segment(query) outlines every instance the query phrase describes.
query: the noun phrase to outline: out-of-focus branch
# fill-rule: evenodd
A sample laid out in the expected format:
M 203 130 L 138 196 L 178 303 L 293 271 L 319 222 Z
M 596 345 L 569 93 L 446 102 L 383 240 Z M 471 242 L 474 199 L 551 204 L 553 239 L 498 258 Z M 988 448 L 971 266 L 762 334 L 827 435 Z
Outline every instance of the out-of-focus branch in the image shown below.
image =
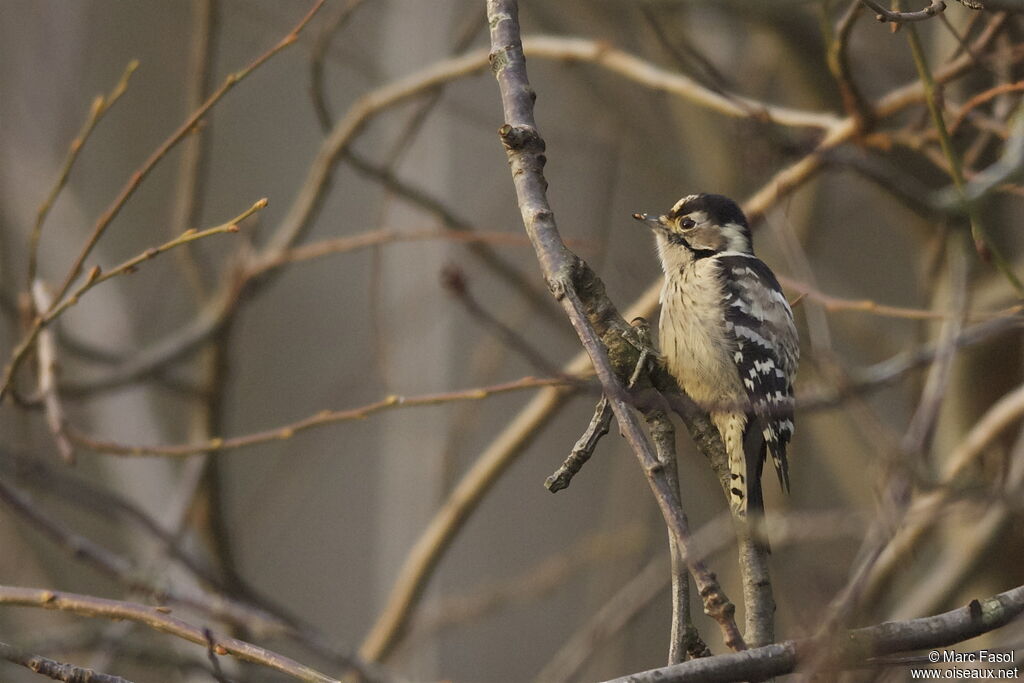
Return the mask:
M 161 160 L 194 129 L 224 95 L 256 69 L 279 52 L 296 41 L 299 35 L 323 4 L 325 0 L 317 0 L 310 9 L 285 37 L 242 69 L 229 75 L 218 89 L 209 96 L 203 104 L 192 112 L 189 116 L 147 159 L 130 177 L 118 195 L 96 222 L 90 235 L 76 257 L 63 282 L 53 299 L 54 309 L 39 312 L 28 335 L 14 351 L 6 367 L 0 389 L 0 402 L 5 397 L 10 389 L 18 366 L 34 342 L 43 323 L 38 322 L 50 317 L 57 307 L 65 307 L 75 301 L 75 295 L 66 296 L 81 273 L 87 258 L 108 227 L 140 185 Z
M 76 137 L 72 141 L 57 180 L 44 201 L 37 210 L 36 220 L 29 238 L 27 281 L 29 289 L 36 278 L 38 259 L 38 248 L 44 222 L 57 198 L 66 183 L 72 169 L 88 138 L 96 126 L 127 89 L 130 77 L 139 66 L 138 60 L 131 60 L 127 66 L 121 77 L 113 89 L 107 96 L 99 95 L 93 100 L 88 118 Z
M 942 208 L 953 209 L 968 208 L 975 202 L 999 188 L 1005 183 L 1018 176 L 1024 164 L 1024 107 L 1015 114 L 1011 123 L 1010 134 L 1006 140 L 1003 151 L 998 160 L 983 170 L 975 172 L 961 187 L 955 186 L 938 192 L 932 201 Z
M 469 75 L 485 67 L 488 62 L 488 50 L 476 50 L 460 56 L 447 59 L 365 94 L 336 123 L 321 147 L 292 206 L 268 244 L 266 256 L 272 258 L 295 242 L 312 220 L 330 183 L 336 163 L 346 151 L 354 138 L 376 113 L 456 79 Z M 750 108 L 763 109 L 772 120 L 782 125 L 807 126 L 825 128 L 835 125 L 836 119 L 832 115 L 811 113 L 763 104 L 737 96 L 726 98 L 701 86 L 688 78 L 654 66 L 647 62 L 622 51 L 608 49 L 606 45 L 592 40 L 564 38 L 537 37 L 526 42 L 527 47 L 540 58 L 593 62 L 649 87 L 677 95 L 698 104 L 732 116 L 747 116 Z M 740 108 L 732 100 L 742 99 L 749 108 Z
M 255 70 L 279 52 L 296 41 L 299 35 L 323 4 L 325 0 L 317 0 L 312 7 L 285 37 L 242 69 L 229 75 L 220 87 L 169 136 L 132 175 L 117 197 L 95 224 L 93 231 L 76 258 L 55 298 L 57 301 L 61 300 L 81 273 L 85 261 L 107 228 L 142 182 L 171 149 L 184 139 L 220 99 Z
M 465 274 L 461 269 L 453 265 L 444 268 L 441 275 L 442 286 L 461 304 L 468 314 L 494 335 L 509 349 L 515 352 L 532 365 L 535 370 L 549 376 L 557 376 L 560 372 L 556 365 L 547 360 L 543 353 L 515 330 L 510 327 L 479 303 L 470 291 Z
M 233 602 L 214 598 L 211 594 L 196 596 L 180 595 L 170 589 L 159 588 L 136 574 L 134 566 L 128 559 L 65 527 L 62 523 L 36 507 L 30 497 L 4 481 L 0 481 L 0 501 L 34 527 L 44 536 L 73 555 L 76 559 L 89 565 L 104 575 L 133 590 L 162 602 L 174 603 L 197 609 L 227 623 L 243 624 L 257 632 L 280 633 L 286 630 L 284 626 L 254 610 Z
M 171 609 L 164 607 L 156 607 L 77 594 L 40 589 L 6 586 L 0 586 L 0 605 L 35 607 L 106 619 L 131 621 L 196 644 L 205 648 L 211 646 L 218 656 L 228 655 L 278 671 L 298 680 L 314 683 L 336 683 L 337 680 L 285 656 L 253 644 L 232 638 L 214 635 L 207 629 L 194 626 L 171 615 Z
M 456 210 L 423 188 L 406 181 L 390 168 L 372 162 L 353 149 L 348 149 L 343 156 L 348 164 L 360 173 L 378 182 L 396 196 L 434 216 L 450 231 L 470 234 L 483 232 L 471 222 L 461 217 Z M 468 238 L 469 251 L 499 277 L 505 280 L 515 291 L 532 305 L 533 310 L 553 321 L 560 320 L 559 313 L 543 290 L 499 254 L 484 243 L 479 244 Z
M 72 397 L 115 388 L 134 381 L 159 370 L 197 349 L 221 329 L 237 306 L 241 295 L 273 271 L 288 264 L 314 259 L 332 254 L 348 252 L 379 244 L 432 239 L 444 239 L 467 243 L 486 242 L 497 244 L 525 244 L 529 241 L 519 234 L 484 232 L 470 233 L 440 229 L 400 231 L 382 229 L 293 247 L 282 252 L 272 259 L 250 258 L 227 276 L 224 282 L 202 306 L 194 319 L 166 337 L 97 377 L 62 381 L 61 389 L 65 396 Z
M 873 113 L 854 79 L 848 56 L 850 35 L 863 7 L 859 0 L 853 0 L 845 14 L 841 18 L 836 27 L 834 36 L 829 45 L 827 56 L 828 65 L 836 81 L 847 114 L 855 120 L 859 128 L 866 129 L 871 125 Z
M 955 494 L 957 481 L 961 481 L 968 467 L 982 455 L 989 444 L 1009 427 L 1019 421 L 1024 413 L 1024 387 L 1019 387 L 995 403 L 972 428 L 962 442 L 950 455 L 945 464 L 939 487 L 914 500 L 908 513 L 906 523 L 900 526 L 897 534 L 880 555 L 865 588 L 864 595 L 865 600 L 875 599 L 893 574 L 917 546 L 926 533 L 940 518 L 939 509 Z
M 610 561 L 627 560 L 642 552 L 648 543 L 650 535 L 645 525 L 637 523 L 613 530 L 596 532 L 588 535 L 561 551 L 545 559 L 516 576 L 484 583 L 463 593 L 443 596 L 426 605 L 410 626 L 410 640 L 420 640 L 443 629 L 470 626 L 485 616 L 505 607 L 540 599 L 574 579 L 585 570 L 606 565 Z
M 40 331 L 37 345 L 38 391 L 42 401 L 48 428 L 53 436 L 62 460 L 68 464 L 73 464 L 75 459 L 73 447 L 65 431 L 66 422 L 57 384 L 58 361 L 57 354 L 57 346 L 52 329 L 47 328 Z M 34 280 L 31 289 L 35 311 L 48 311 L 52 304 L 49 293 L 41 280 Z
M 15 373 L 43 329 L 61 315 L 65 310 L 78 303 L 81 297 L 94 287 L 111 278 L 134 273 L 141 264 L 165 252 L 198 240 L 220 234 L 237 232 L 241 221 L 267 206 L 267 199 L 261 199 L 244 212 L 224 224 L 201 231 L 190 230 L 159 246 L 150 248 L 110 270 L 104 271 L 98 266 L 94 266 L 89 272 L 85 281 L 63 299 L 58 301 L 55 297 L 50 308 L 37 314 L 29 330 L 12 353 L 9 361 L 5 367 L 2 382 L 0 386 L 0 400 L 11 387 Z
M 534 680 L 540 683 L 552 683 L 573 680 L 581 666 L 589 659 L 600 645 L 634 619 L 654 600 L 664 592 L 670 567 L 667 556 L 659 555 L 652 559 L 628 582 L 623 586 L 568 639 L 536 676 Z
M 0 478 L 0 501 L 55 544 L 71 554 L 76 560 L 87 564 L 126 588 L 165 604 L 179 605 L 225 623 L 265 637 L 289 637 L 340 666 L 357 669 L 366 681 L 376 681 L 382 678 L 356 656 L 340 650 L 311 628 L 289 616 L 270 612 L 277 607 L 254 606 L 231 598 L 219 592 L 193 591 L 180 591 L 145 578 L 128 559 L 69 529 L 56 519 L 38 508 L 29 496 Z M 157 529 L 159 525 L 139 511 L 113 497 L 75 486 L 76 491 L 68 497 L 95 495 L 97 503 L 120 507 L 129 516 L 150 529 Z M 192 563 L 173 553 L 189 571 L 202 581 L 209 578 Z M 162 533 L 151 531 L 158 538 Z
M 324 85 L 324 67 L 327 55 L 332 39 L 348 22 L 360 6 L 364 4 L 365 0 L 348 0 L 344 3 L 339 5 L 334 13 L 327 19 L 315 38 L 310 57 L 310 75 L 311 81 L 310 92 L 315 112 L 322 127 L 326 129 L 330 129 L 333 119 L 326 97 Z
M 105 519 L 117 523 L 130 522 L 133 528 L 160 543 L 166 548 L 168 556 L 182 566 L 200 582 L 219 588 L 218 579 L 192 557 L 183 551 L 178 540 L 150 515 L 120 496 L 94 485 L 84 478 L 73 476 L 66 469 L 46 465 L 40 458 L 18 457 L 0 451 L 0 472 L 7 482 L 16 481 L 44 495 L 55 497 L 83 511 L 90 511 Z
M 908 372 L 922 367 L 933 361 L 940 349 L 936 343 L 930 343 L 917 350 L 900 353 L 889 359 L 850 374 L 849 382 L 835 390 L 800 393 L 797 400 L 801 410 L 828 408 L 837 405 L 847 396 L 853 393 L 862 392 L 890 385 Z M 1018 313 L 995 318 L 968 328 L 959 334 L 953 342 L 956 348 L 962 348 L 983 342 L 1001 334 L 1024 327 L 1024 316 Z
M 934 616 L 899 622 L 889 622 L 847 632 L 830 655 L 829 665 L 839 668 L 857 666 L 872 657 L 917 650 L 938 648 L 962 642 L 1005 626 L 1024 612 L 1024 585 L 980 601 L 973 599 L 969 605 Z M 813 643 L 809 639 L 789 641 L 743 652 L 699 659 L 672 666 L 622 677 L 606 683 L 719 683 L 742 680 L 760 680 L 792 673 L 813 654 Z
M 170 230 L 172 236 L 197 226 L 203 202 L 205 188 L 209 145 L 208 121 L 202 121 L 182 143 Z M 185 103 L 187 112 L 198 109 L 209 95 L 217 32 L 218 0 L 194 0 L 192 9 L 191 43 L 189 47 L 189 75 L 186 81 Z M 205 286 L 202 273 L 190 246 L 177 252 L 183 275 L 198 297 L 205 296 Z
M 545 425 L 552 420 L 574 391 L 571 387 L 544 389 L 521 410 L 479 455 L 432 518 L 411 548 L 392 588 L 386 606 L 364 643 L 364 652 L 371 642 L 376 650 L 381 642 L 391 641 L 385 651 L 396 642 L 443 556 L 464 524 L 490 489 Z M 851 119 L 841 119 L 825 137 L 816 150 L 778 172 L 742 205 L 752 226 L 760 221 L 770 208 L 808 181 L 821 169 L 820 152 L 839 146 L 853 137 L 858 129 Z M 921 101 L 924 92 L 919 81 L 913 81 L 881 98 L 875 105 L 876 114 L 881 117 L 893 115 Z M 882 383 L 928 361 L 929 349 L 909 357 L 901 356 L 883 367 L 876 368 L 868 383 L 883 375 Z M 651 285 L 625 313 L 624 318 L 649 317 L 657 307 L 661 284 L 660 280 Z M 943 82 L 962 76 L 976 63 L 970 54 L 965 54 L 937 71 L 936 79 Z M 982 52 L 1005 25 L 1005 14 L 992 19 L 973 45 L 975 51 Z M 590 361 L 582 351 L 564 367 L 567 375 L 590 372 Z M 1002 319 L 1000 330 L 1017 325 Z M 535 39 L 526 39 L 524 46 L 530 49 Z M 833 397 L 824 397 L 824 401 L 834 401 Z M 996 333 L 986 328 L 984 334 Z
M 391 409 L 437 405 L 461 401 L 481 400 L 493 395 L 523 390 L 573 384 L 572 378 L 541 378 L 527 377 L 522 379 L 495 385 L 456 391 L 405 397 L 397 395 L 392 395 L 378 401 L 353 409 L 332 411 L 325 410 L 287 425 L 233 438 L 214 438 L 203 443 L 162 446 L 129 445 L 95 438 L 72 428 L 67 430 L 75 443 L 94 452 L 125 456 L 159 456 L 181 458 L 199 454 L 229 451 L 263 443 L 290 439 L 297 433 L 310 429 L 340 422 L 364 419 L 372 415 Z
M 821 304 L 827 312 L 848 311 L 862 312 L 883 317 L 917 320 L 942 320 L 949 317 L 949 313 L 927 309 L 893 306 L 879 303 L 870 299 L 850 299 L 834 296 L 821 291 L 806 283 L 795 280 L 789 277 L 780 275 L 777 280 L 785 287 Z M 983 320 L 1014 315 L 1024 310 L 1024 304 L 1018 304 L 1001 310 L 977 311 L 969 311 L 966 319 Z
M 952 143 L 938 98 L 935 81 L 914 26 L 908 26 L 907 37 L 911 50 L 925 93 L 926 102 L 944 155 L 949 163 L 951 178 L 958 194 L 965 204 L 965 209 L 970 219 L 971 234 L 975 242 L 975 247 L 979 254 L 991 256 L 997 266 L 1019 295 L 1024 296 L 1024 286 L 1003 254 L 991 241 L 983 224 L 977 207 L 967 196 L 961 161 Z
M 478 231 L 468 232 L 458 230 L 430 228 L 406 230 L 397 230 L 384 228 L 300 245 L 287 250 L 274 260 L 260 262 L 245 271 L 245 277 L 258 277 L 272 270 L 285 265 L 312 260 L 326 256 L 357 251 L 378 245 L 433 240 L 440 240 L 467 244 L 484 243 L 505 246 L 529 246 L 529 240 L 519 233 Z
M 960 107 L 953 122 L 949 127 L 949 133 L 952 135 L 956 133 L 958 129 L 973 110 L 985 104 L 998 96 L 1013 92 L 1019 92 L 1024 90 L 1024 81 L 1016 81 L 1018 82 L 1000 84 L 973 96 Z
M 841 633 L 863 604 L 863 596 L 878 559 L 905 521 L 912 489 L 911 471 L 923 463 L 930 446 L 939 411 L 946 393 L 957 348 L 956 341 L 960 333 L 969 299 L 966 246 L 959 238 L 947 236 L 945 241 L 947 258 L 951 316 L 943 322 L 935 356 L 921 391 L 920 399 L 904 435 L 894 453 L 900 455 L 900 460 L 890 460 L 880 496 L 876 516 L 859 549 L 849 579 L 829 604 L 826 617 L 814 636 L 812 649 L 816 651 L 806 666 L 812 675 L 826 666 Z
M 237 289 L 224 288 L 189 323 L 98 380 L 77 383 L 65 393 L 113 387 L 137 379 L 193 351 L 222 326 L 225 316 L 231 311 L 238 294 Z M 752 225 L 759 222 L 766 210 L 799 187 L 823 167 L 822 154 L 850 140 L 858 131 L 853 119 L 836 119 L 814 151 L 777 173 L 742 206 Z M 426 91 L 440 83 L 471 75 L 486 65 L 486 50 L 446 60 L 368 95 L 355 106 L 364 109 L 377 102 L 365 115 L 405 102 L 405 98 Z M 674 80 L 677 76 L 623 52 L 623 65 L 616 60 L 600 60 L 595 62 L 626 78 L 685 97 L 693 92 L 693 102 L 699 105 L 709 99 L 699 87 L 685 79 L 677 84 Z M 524 45 L 529 53 L 539 58 L 575 61 L 611 54 L 605 44 L 583 39 L 537 37 L 525 39 Z M 329 156 L 332 143 L 329 137 L 307 178 L 318 186 L 311 192 L 302 191 L 289 215 L 297 216 L 283 223 L 282 229 L 302 219 L 311 202 L 317 203 L 316 195 L 326 189 L 326 179 L 321 176 L 330 172 L 320 157 Z M 893 115 L 922 100 L 925 94 L 919 80 L 888 93 L 876 102 L 874 108 L 877 117 L 882 118 Z M 935 72 L 936 82 L 945 82 L 963 75 L 977 63 L 971 54 L 964 54 Z M 658 283 L 649 288 L 628 313 L 629 318 L 650 316 L 657 303 Z M 995 16 L 972 46 L 972 53 L 981 53 L 1005 25 L 1006 15 Z M 795 125 L 827 125 L 816 115 L 783 116 L 776 112 L 772 117 L 773 121 Z M 273 261 L 281 257 L 281 250 L 268 246 L 259 260 Z M 739 116 L 743 113 L 733 106 L 722 113 Z M 750 107 L 767 107 L 769 112 L 774 111 L 767 105 L 751 102 Z M 554 395 L 547 394 L 543 401 L 554 401 Z M 279 242 L 286 244 L 292 240 L 282 237 Z
M 40 675 L 56 680 L 74 683 L 133 683 L 127 679 L 117 676 L 95 671 L 87 668 L 82 668 L 26 652 L 9 644 L 0 642 L 0 657 L 10 662 L 23 666 Z

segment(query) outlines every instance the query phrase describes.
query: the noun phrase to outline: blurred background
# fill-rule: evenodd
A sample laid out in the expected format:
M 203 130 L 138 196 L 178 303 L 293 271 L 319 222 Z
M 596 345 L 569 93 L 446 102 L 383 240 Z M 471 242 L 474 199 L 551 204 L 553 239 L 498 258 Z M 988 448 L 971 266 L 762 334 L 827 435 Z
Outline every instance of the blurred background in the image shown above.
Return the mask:
M 359 652 L 371 679 L 430 681 L 598 680 L 664 665 L 670 624 L 665 529 L 639 466 L 614 427 L 570 488 L 553 496 L 543 486 L 591 420 L 594 386 L 557 383 L 581 346 L 545 287 L 523 229 L 497 128 L 503 123 L 497 87 L 486 66 L 487 28 L 483 0 L 329 0 L 287 45 L 249 72 L 242 71 L 292 32 L 313 3 L 264 0 L 149 1 L 4 0 L 0 7 L 0 341 L 6 365 L 31 329 L 34 314 L 74 294 L 95 264 L 104 272 L 187 231 L 227 224 L 264 196 L 270 204 L 239 223 L 241 230 L 174 247 L 86 290 L 22 354 L 0 413 L 0 584 L 168 606 L 189 624 L 258 643 L 336 677 Z M 1021 226 L 1021 16 L 957 5 L 915 26 L 951 137 L 952 163 L 924 99 L 908 26 L 894 32 L 857 3 L 822 1 L 521 2 L 526 50 L 540 129 L 547 143 L 549 195 L 564 240 L 598 271 L 619 308 L 657 320 L 650 293 L 661 275 L 650 239 L 629 214 L 665 211 L 682 195 L 704 190 L 736 197 L 751 215 L 758 254 L 778 273 L 795 308 L 803 344 L 789 496 L 765 476 L 779 639 L 813 635 L 880 528 L 885 542 L 856 603 L 851 626 L 928 615 L 1023 584 L 1020 492 L 1024 475 L 1019 290 Z M 205 648 L 139 625 L 11 604 L 1 599 L 0 642 L 138 681 L 287 680 L 283 673 L 220 656 L 215 670 Z M 679 427 L 679 467 L 684 508 L 710 551 L 709 564 L 742 613 L 742 595 L 724 499 L 709 466 Z M 244 76 L 176 139 L 172 136 L 232 74 Z M 725 649 L 694 595 L 695 623 L 716 654 Z M 977 642 L 1016 648 L 1024 639 L 1019 623 Z M 856 680 L 904 680 L 905 667 L 851 673 Z M 62 185 L 58 180 L 93 111 L 98 116 Z M 966 216 L 952 182 L 958 166 L 974 202 Z M 41 679 L 11 662 L 0 662 L 0 680 Z M 76 260 L 82 276 L 62 288 Z M 132 173 L 152 167 L 134 189 Z

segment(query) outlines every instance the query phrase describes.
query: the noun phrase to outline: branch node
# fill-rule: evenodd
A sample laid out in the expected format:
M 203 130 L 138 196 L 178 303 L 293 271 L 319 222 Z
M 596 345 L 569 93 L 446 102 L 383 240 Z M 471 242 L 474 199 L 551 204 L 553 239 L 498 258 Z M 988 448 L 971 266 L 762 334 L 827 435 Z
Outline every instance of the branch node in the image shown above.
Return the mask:
M 524 152 L 540 154 L 545 151 L 545 144 L 535 127 L 523 125 L 513 125 L 506 123 L 499 128 L 498 133 L 501 140 L 507 151 L 516 152 Z

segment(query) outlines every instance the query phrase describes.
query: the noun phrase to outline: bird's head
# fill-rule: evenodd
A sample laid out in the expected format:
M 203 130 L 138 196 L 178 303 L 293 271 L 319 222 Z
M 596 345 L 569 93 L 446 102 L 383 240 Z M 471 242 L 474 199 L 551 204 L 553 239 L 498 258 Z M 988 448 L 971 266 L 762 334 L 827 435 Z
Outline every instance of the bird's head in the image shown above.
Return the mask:
M 667 214 L 658 216 L 642 213 L 633 214 L 634 218 L 651 227 L 655 234 L 663 264 L 689 263 L 693 260 L 729 251 L 751 254 L 752 250 L 752 240 L 746 218 L 737 204 L 723 195 L 701 193 L 687 196 L 679 200 Z

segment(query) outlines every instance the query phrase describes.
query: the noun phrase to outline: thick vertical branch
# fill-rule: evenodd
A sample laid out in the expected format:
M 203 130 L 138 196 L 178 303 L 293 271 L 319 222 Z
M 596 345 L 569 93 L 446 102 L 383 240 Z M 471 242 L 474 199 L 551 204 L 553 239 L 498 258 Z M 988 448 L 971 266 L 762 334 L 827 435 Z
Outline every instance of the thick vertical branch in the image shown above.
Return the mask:
M 658 460 L 633 411 L 622 378 L 628 378 L 640 355 L 636 349 L 626 350 L 624 336 L 633 333 L 605 294 L 603 285 L 589 267 L 566 247 L 560 237 L 546 194 L 547 184 L 543 174 L 545 144 L 536 127 L 533 110 L 535 94 L 529 84 L 521 41 L 516 0 L 487 0 L 491 42 L 490 62 L 500 88 L 505 121 L 499 132 L 507 153 L 523 221 L 551 290 L 563 307 L 591 360 L 623 434 L 638 458 L 677 546 L 684 554 L 704 601 L 705 611 L 720 624 L 726 644 L 732 649 L 742 649 L 745 645 L 733 618 L 734 608 L 702 561 L 686 551 L 690 538 L 688 522 L 662 463 Z M 615 356 L 617 363 L 613 366 L 610 354 Z M 622 363 L 628 357 L 632 363 Z
M 689 581 L 685 562 L 674 536 L 669 531 L 669 547 L 671 563 L 671 592 L 672 618 L 668 660 L 669 665 L 680 663 L 686 659 L 688 636 L 691 632 L 692 626 L 689 604 Z M 649 430 L 660 461 L 664 467 L 670 483 L 677 497 L 681 499 L 678 478 L 675 444 L 675 431 L 669 417 L 663 410 L 649 411 L 646 416 Z
M 745 623 L 744 636 L 750 647 L 760 647 L 775 642 L 774 617 L 776 608 L 768 566 L 768 549 L 767 542 L 757 538 L 757 534 L 743 520 L 736 520 L 739 527 L 738 540 L 738 551 L 740 570 L 742 579 L 745 610 Z
M 760 647 L 774 642 L 774 615 L 776 609 L 768 566 L 768 549 L 767 540 L 758 537 L 756 528 L 752 529 L 747 520 L 733 515 L 733 523 L 737 536 L 739 566 L 742 580 L 745 612 L 744 637 L 748 647 Z M 723 494 L 728 502 L 731 477 L 727 457 L 718 432 L 707 416 L 693 405 L 679 400 L 680 396 L 674 393 L 665 393 L 675 410 L 684 421 L 697 447 L 706 457 L 722 488 Z M 663 390 L 674 381 L 659 369 L 653 381 Z

